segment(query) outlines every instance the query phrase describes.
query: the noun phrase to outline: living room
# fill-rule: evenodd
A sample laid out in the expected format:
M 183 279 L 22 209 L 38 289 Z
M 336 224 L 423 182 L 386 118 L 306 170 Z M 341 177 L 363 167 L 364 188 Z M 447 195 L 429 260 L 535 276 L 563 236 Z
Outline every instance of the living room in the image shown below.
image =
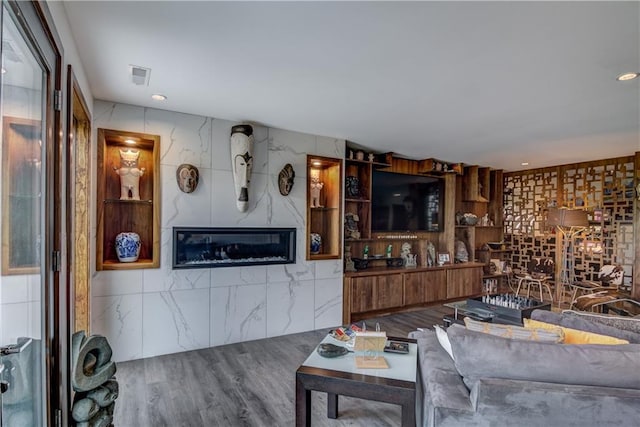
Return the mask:
M 558 206 L 596 208 L 598 199 L 581 198 L 583 181 L 574 180 L 570 196 L 557 177 L 574 170 L 596 181 L 600 175 L 579 169 L 590 162 L 637 180 L 636 152 L 640 150 L 638 80 L 616 81 L 620 74 L 639 71 L 637 3 L 465 3 L 288 3 L 162 2 L 151 7 L 145 2 L 53 2 L 46 4 L 62 51 L 63 83 L 70 63 L 89 116 L 87 208 L 64 231 L 83 235 L 88 241 L 83 266 L 73 248 L 62 250 L 62 263 L 68 271 L 88 276 L 74 312 L 85 317 L 73 329 L 106 336 L 116 363 L 332 328 L 344 324 L 344 245 L 340 237 L 340 256 L 330 259 L 308 259 L 308 155 L 348 161 L 351 143 L 377 155 L 392 152 L 395 158 L 416 161 L 432 158 L 505 172 L 505 199 L 510 206 L 527 206 L 512 214 L 523 225 L 541 200 L 572 201 Z M 100 129 L 159 136 L 158 162 L 142 176 L 140 182 L 153 178 L 160 196 L 155 219 L 158 265 L 148 268 L 101 269 L 99 212 L 102 202 L 97 189 L 101 175 L 117 180 L 116 165 L 99 163 Z M 174 269 L 174 227 L 294 228 L 296 232 L 295 263 L 223 268 Z M 2 275 L 2 337 L 39 336 L 33 315 L 44 298 L 26 294 L 23 283 L 35 283 L 24 274 Z M 232 126 L 249 123 L 253 132 L 253 164 L 246 212 L 237 209 L 230 141 Z M 624 263 L 627 284 L 637 283 L 635 194 L 631 203 L 631 217 L 604 224 L 616 232 L 615 259 L 604 250 L 598 261 Z M 547 234 L 528 242 L 504 223 L 503 238 L 508 245 L 557 256 Z M 183 163 L 195 166 L 199 172 L 198 187 L 191 193 L 180 191 L 175 172 Z M 278 176 L 288 163 L 296 174 L 288 195 L 280 192 Z M 454 257 L 455 236 L 452 227 L 437 249 Z M 142 86 L 134 83 L 131 68 L 147 70 Z M 456 210 L 449 204 L 446 219 L 454 224 Z M 166 95 L 164 102 L 150 99 L 153 93 Z M 628 211 L 618 202 L 615 214 Z M 62 82 L 64 99 L 72 96 Z

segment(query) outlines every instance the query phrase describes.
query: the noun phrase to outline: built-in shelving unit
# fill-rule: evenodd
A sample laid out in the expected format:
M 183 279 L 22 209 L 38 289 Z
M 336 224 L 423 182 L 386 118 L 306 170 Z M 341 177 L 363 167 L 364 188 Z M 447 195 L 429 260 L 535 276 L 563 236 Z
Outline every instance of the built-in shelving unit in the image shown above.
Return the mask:
M 97 207 L 96 270 L 138 269 L 143 268 L 156 268 L 160 266 L 160 191 L 159 166 L 160 136 L 116 130 L 98 129 Z M 137 152 L 136 168 L 143 171 L 138 184 L 139 200 L 122 196 L 121 177 L 116 171 L 122 167 L 121 151 Z M 122 232 L 134 232 L 140 236 L 141 245 L 138 260 L 134 262 L 119 262 L 115 247 L 115 237 Z
M 342 217 L 342 160 L 340 159 L 319 156 L 307 155 L 307 231 L 306 260 L 338 259 L 342 257 L 341 244 Z M 312 240 L 319 235 L 320 244 L 312 247 Z

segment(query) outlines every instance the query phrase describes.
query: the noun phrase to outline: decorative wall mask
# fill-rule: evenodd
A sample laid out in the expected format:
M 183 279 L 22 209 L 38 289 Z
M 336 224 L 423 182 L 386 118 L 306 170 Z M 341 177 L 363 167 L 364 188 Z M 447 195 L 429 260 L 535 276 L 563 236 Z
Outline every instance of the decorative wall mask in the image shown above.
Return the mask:
M 178 185 L 181 191 L 185 193 L 192 193 L 196 189 L 199 182 L 199 173 L 198 168 L 190 164 L 182 164 L 178 166 L 176 173 L 176 177 Z
M 249 186 L 252 169 L 253 157 L 253 143 L 254 139 L 252 126 L 245 124 L 233 126 L 231 130 L 230 145 L 233 174 L 236 196 L 237 198 L 236 203 L 237 207 L 240 212 L 246 212 L 248 208 L 249 196 Z
M 140 152 L 129 149 L 130 150 L 119 150 L 120 154 L 121 164 L 120 168 L 114 168 L 115 172 L 120 176 L 121 194 L 120 200 L 140 200 L 139 187 L 139 183 L 140 177 L 144 175 L 145 168 L 138 168 L 138 163 Z
M 291 164 L 286 164 L 279 174 L 278 179 L 278 183 L 280 194 L 286 197 L 290 192 L 294 184 L 295 172 Z

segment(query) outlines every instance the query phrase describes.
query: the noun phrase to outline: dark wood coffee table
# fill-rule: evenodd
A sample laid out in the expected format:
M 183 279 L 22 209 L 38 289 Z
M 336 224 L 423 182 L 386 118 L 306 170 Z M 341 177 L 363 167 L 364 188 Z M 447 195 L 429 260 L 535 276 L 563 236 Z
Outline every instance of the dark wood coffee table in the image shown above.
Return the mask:
M 410 343 L 410 354 L 383 353 L 389 365 L 389 369 L 359 369 L 355 367 L 354 352 L 334 359 L 321 357 L 315 350 L 296 371 L 296 426 L 311 426 L 311 391 L 327 392 L 327 417 L 334 419 L 338 417 L 338 396 L 341 395 L 401 405 L 402 409 L 402 427 L 415 427 L 417 352 L 416 341 L 405 338 L 389 338 Z M 328 336 L 321 342 L 329 342 L 340 345 L 339 341 Z

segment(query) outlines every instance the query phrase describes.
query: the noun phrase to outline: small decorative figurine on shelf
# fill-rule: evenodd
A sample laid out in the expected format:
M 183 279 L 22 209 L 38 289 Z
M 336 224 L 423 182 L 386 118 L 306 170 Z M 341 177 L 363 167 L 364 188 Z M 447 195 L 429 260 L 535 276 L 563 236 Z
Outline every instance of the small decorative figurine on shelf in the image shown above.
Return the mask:
M 140 200 L 139 185 L 140 177 L 142 177 L 145 171 L 145 168 L 138 168 L 138 164 L 140 152 L 129 149 L 130 150 L 119 150 L 120 154 L 121 164 L 120 168 L 114 168 L 115 172 L 120 176 L 121 195 L 120 200 Z
M 358 228 L 359 215 L 349 212 L 345 214 L 345 239 L 359 239 L 361 235 Z
M 368 245 L 365 245 L 363 252 L 363 259 L 368 259 L 369 247 Z
M 119 261 L 125 263 L 137 261 L 140 253 L 141 244 L 140 237 L 136 232 L 120 232 L 115 239 L 115 247 L 117 256 Z
M 403 263 L 406 268 L 412 268 L 417 266 L 417 262 L 416 255 L 411 253 L 411 243 L 406 242 L 401 245 L 401 253 L 400 255 L 403 260 Z
M 311 201 L 311 207 L 316 208 L 322 207 L 320 204 L 320 192 L 325 184 L 319 181 L 319 177 L 311 177 L 310 187 Z
M 355 267 L 354 261 L 352 260 L 351 255 L 351 250 L 350 245 L 345 245 L 345 266 L 344 270 L 347 272 L 352 272 L 357 271 Z
M 371 162 L 375 161 L 374 160 L 374 155 L 373 153 L 369 153 L 368 157 L 368 161 Z
M 322 242 L 322 238 L 320 234 L 311 232 L 313 233 L 310 233 L 310 253 L 315 255 L 320 253 L 321 249 Z
M 360 188 L 359 181 L 358 177 L 354 176 L 347 176 L 345 180 L 346 194 L 347 198 L 360 198 Z
M 387 247 L 386 254 L 387 258 L 391 258 L 392 256 L 392 249 L 393 245 L 391 244 L 390 243 Z

